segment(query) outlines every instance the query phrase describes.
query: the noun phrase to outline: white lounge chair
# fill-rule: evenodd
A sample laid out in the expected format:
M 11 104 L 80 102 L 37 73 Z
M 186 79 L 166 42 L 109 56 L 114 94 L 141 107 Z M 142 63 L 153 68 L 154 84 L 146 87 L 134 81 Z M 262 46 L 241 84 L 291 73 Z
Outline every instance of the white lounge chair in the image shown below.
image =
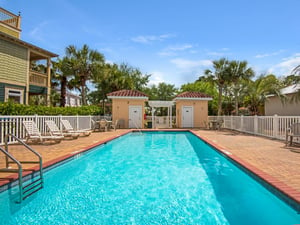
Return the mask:
M 75 139 L 77 139 L 79 137 L 80 133 L 75 133 L 63 132 L 57 127 L 56 123 L 52 120 L 49 120 L 45 121 L 45 123 L 47 126 L 49 130 L 51 135 L 54 136 L 60 136 L 69 137 Z
M 68 120 L 61 120 L 61 125 L 62 123 L 64 130 L 63 128 L 64 132 L 73 133 L 79 133 L 85 135 L 83 136 L 88 136 L 90 135 L 92 131 L 87 129 L 79 130 L 74 130 L 72 126 Z
M 115 124 L 112 124 L 110 125 L 112 129 L 114 129 L 115 132 L 116 130 L 119 122 L 118 118 L 115 122 Z
M 31 141 L 38 142 L 43 142 L 49 140 L 55 141 L 57 143 L 61 142 L 61 140 L 65 137 L 63 136 L 58 135 L 52 136 L 53 135 L 47 136 L 45 136 L 41 134 L 35 122 L 33 121 L 23 121 L 23 126 L 25 127 L 26 133 L 26 140 L 27 142 L 31 140 Z

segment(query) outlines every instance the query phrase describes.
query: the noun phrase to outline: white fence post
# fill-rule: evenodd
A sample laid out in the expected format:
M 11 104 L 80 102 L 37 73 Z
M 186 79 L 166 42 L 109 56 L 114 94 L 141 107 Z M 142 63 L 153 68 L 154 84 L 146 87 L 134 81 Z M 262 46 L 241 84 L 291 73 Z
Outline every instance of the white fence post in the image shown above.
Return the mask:
M 79 117 L 77 113 L 76 118 L 76 130 L 79 130 Z
M 257 134 L 258 132 L 258 118 L 256 114 L 254 117 L 254 134 Z
M 59 118 L 59 126 L 62 130 L 62 126 L 61 122 L 63 119 L 62 115 L 60 113 Z
M 240 123 L 241 121 L 240 126 L 240 130 L 243 131 L 244 127 L 243 129 L 244 125 L 243 122 L 244 124 L 244 118 L 243 117 L 245 116 L 241 115 L 241 119 Z
M 90 114 L 89 119 L 89 128 L 92 129 L 92 116 Z
M 273 118 L 273 137 L 276 138 L 278 137 L 278 133 L 279 123 L 278 115 L 276 113 Z

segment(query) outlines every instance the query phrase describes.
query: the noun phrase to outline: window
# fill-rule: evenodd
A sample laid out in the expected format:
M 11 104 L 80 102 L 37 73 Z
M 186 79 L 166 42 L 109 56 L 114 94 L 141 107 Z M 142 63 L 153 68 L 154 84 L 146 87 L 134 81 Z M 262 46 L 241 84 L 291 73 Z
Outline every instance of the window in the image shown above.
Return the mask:
M 19 103 L 23 104 L 23 100 L 24 90 L 20 89 L 9 88 L 5 88 L 5 101 L 11 100 L 17 103 Z

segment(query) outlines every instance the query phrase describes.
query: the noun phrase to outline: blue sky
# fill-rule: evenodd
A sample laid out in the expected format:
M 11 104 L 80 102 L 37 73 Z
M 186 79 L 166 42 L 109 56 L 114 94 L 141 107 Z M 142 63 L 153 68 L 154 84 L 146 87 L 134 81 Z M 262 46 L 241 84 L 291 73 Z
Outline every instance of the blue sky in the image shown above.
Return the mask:
M 188 82 L 193 82 L 202 75 L 204 70 L 211 68 L 212 61 L 225 57 L 231 60 L 247 60 L 249 64 L 255 71 L 257 76 L 263 73 L 272 73 L 278 76 L 289 75 L 292 69 L 300 63 L 300 33 L 299 16 L 300 0 L 184 0 L 109 0 L 105 1 L 81 0 L 0 0 L 0 6 L 16 14 L 20 11 L 22 18 L 22 34 L 21 39 L 28 42 L 63 56 L 66 46 L 73 44 L 79 47 L 86 43 L 91 49 L 96 49 L 103 54 L 108 62 L 125 63 L 138 68 L 144 73 L 151 74 L 150 84 L 156 84 L 162 82 L 173 84 L 177 87 Z

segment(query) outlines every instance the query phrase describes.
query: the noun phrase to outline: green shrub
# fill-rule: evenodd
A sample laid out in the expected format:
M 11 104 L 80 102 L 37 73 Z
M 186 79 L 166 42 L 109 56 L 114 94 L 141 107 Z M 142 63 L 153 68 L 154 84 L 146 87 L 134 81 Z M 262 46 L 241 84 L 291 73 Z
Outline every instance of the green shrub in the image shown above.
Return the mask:
M 99 106 L 92 105 L 88 106 L 74 107 L 51 107 L 38 105 L 34 106 L 25 105 L 21 104 L 17 104 L 12 102 L 6 102 L 4 103 L 0 103 L 0 115 L 54 115 L 102 115 L 103 111 Z

